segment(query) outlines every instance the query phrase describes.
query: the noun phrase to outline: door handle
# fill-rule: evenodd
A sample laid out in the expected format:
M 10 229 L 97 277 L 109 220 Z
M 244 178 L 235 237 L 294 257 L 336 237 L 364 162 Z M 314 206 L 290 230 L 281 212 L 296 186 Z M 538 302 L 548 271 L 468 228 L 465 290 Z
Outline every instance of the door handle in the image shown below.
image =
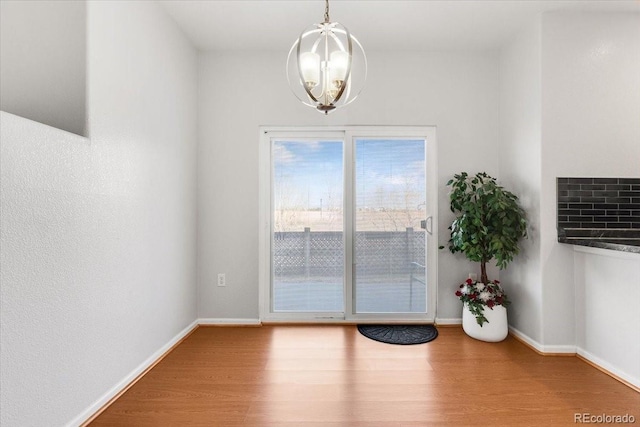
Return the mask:
M 421 228 L 425 229 L 427 233 L 432 234 L 433 234 L 433 228 L 432 230 L 433 224 L 433 218 L 431 215 L 424 220 L 421 221 Z

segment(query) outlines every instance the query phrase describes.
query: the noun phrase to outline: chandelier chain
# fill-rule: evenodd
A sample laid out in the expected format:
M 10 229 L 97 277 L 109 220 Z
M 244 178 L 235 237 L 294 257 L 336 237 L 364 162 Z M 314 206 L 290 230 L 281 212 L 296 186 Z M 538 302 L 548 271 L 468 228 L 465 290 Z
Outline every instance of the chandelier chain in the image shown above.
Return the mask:
M 329 0 L 325 0 L 325 12 L 324 17 L 325 23 L 329 23 L 330 22 L 329 13 Z

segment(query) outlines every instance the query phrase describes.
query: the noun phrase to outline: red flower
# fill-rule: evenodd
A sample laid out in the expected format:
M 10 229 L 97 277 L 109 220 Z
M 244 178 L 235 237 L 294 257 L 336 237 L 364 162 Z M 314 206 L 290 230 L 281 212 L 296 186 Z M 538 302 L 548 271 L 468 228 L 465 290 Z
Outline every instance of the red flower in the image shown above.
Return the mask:
M 490 301 L 487 301 L 487 305 L 490 309 L 491 308 L 495 305 L 493 301 L 492 300 L 488 300 Z
M 496 303 L 498 304 L 502 304 L 503 300 L 503 297 L 501 296 L 497 296 L 496 299 Z
M 470 285 L 473 283 L 473 280 L 469 278 L 469 279 L 466 280 L 466 283 Z
M 460 291 L 456 291 L 455 294 L 455 295 L 459 297 L 463 295 L 462 294 Z
M 474 293 L 470 295 L 470 298 L 474 300 L 477 298 L 478 294 Z

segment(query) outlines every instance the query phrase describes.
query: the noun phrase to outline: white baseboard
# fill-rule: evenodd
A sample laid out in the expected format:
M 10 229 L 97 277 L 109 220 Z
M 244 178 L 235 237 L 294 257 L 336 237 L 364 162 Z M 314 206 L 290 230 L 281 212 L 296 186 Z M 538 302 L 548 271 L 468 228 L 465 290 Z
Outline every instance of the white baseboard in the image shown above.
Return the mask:
M 435 322 L 437 326 L 438 325 L 461 325 L 462 323 L 462 318 L 436 318 Z
M 568 345 L 543 345 L 517 329 L 509 325 L 509 331 L 516 337 L 524 342 L 528 345 L 533 348 L 537 351 L 541 353 L 558 354 L 576 354 L 576 346 Z
M 81 425 L 95 414 L 115 396 L 119 394 L 122 390 L 130 384 L 142 373 L 151 366 L 170 349 L 199 325 L 197 319 L 181 331 L 168 342 L 150 356 L 102 396 L 66 425 L 68 427 L 76 427 Z
M 623 380 L 636 387 L 640 389 L 640 378 L 634 377 L 622 371 L 614 366 L 608 362 L 598 357 L 579 347 L 577 347 L 577 354 L 592 363 L 614 375 Z
M 260 319 L 242 318 L 199 318 L 196 322 L 200 325 L 230 325 L 228 326 L 237 325 L 261 325 Z

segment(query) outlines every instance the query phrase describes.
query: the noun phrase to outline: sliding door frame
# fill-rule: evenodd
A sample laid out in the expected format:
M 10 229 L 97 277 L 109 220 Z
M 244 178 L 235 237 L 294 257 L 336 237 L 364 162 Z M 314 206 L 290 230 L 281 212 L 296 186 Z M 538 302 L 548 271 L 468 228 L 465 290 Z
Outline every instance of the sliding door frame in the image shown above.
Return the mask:
M 274 322 L 344 323 L 401 322 L 434 322 L 436 318 L 438 229 L 437 213 L 438 187 L 437 162 L 437 143 L 435 126 L 344 126 L 322 127 L 284 127 L 264 126 L 259 129 L 259 312 L 261 321 Z M 425 234 L 427 277 L 427 302 L 426 313 L 355 313 L 355 305 L 353 276 L 354 266 L 354 244 L 353 240 L 355 221 L 354 197 L 355 191 L 355 139 L 409 139 L 407 138 L 425 139 L 426 194 L 427 198 L 426 218 L 428 230 Z M 338 139 L 343 140 L 343 175 L 344 179 L 343 206 L 344 229 L 343 242 L 345 250 L 344 259 L 344 313 L 322 312 L 273 312 L 272 307 L 272 291 L 271 250 L 273 243 L 273 196 L 272 192 L 273 178 L 272 156 L 271 149 L 273 139 L 285 141 L 291 139 L 302 140 L 311 138 Z

